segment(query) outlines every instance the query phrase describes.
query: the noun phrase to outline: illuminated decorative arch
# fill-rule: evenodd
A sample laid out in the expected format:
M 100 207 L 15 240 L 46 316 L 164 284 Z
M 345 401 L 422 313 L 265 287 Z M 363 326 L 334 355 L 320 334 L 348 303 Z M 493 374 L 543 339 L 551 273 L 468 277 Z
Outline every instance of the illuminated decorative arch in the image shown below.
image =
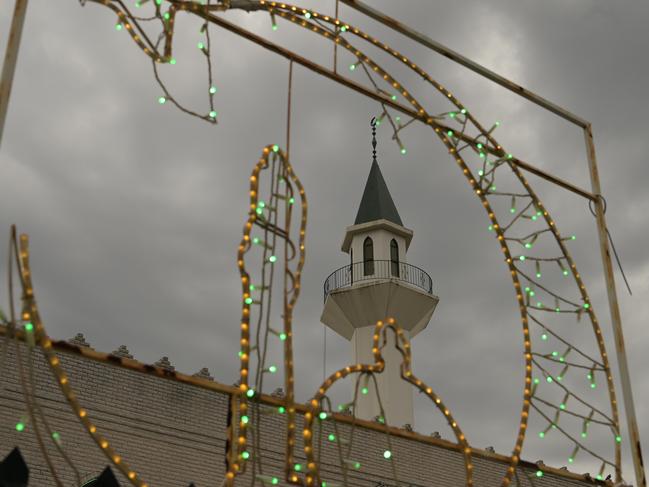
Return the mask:
M 322 401 L 328 391 L 336 382 L 345 378 L 351 374 L 381 374 L 386 364 L 380 350 L 387 342 L 386 332 L 391 329 L 395 336 L 395 346 L 402 355 L 401 372 L 402 379 L 410 383 L 427 396 L 444 416 L 455 435 L 461 448 L 464 458 L 466 478 L 466 486 L 471 487 L 473 483 L 473 466 L 471 458 L 471 449 L 464 434 L 451 413 L 436 393 L 413 373 L 411 369 L 411 355 L 410 344 L 402 329 L 393 318 L 387 318 L 387 324 L 382 321 L 378 321 L 375 326 L 373 338 L 373 351 L 375 364 L 357 364 L 343 368 L 335 372 L 325 380 L 309 403 L 310 409 L 304 415 L 304 428 L 303 432 L 304 446 L 304 451 L 307 461 L 306 485 L 310 487 L 323 485 L 320 477 L 318 465 L 316 461 L 313 444 L 313 426 L 314 418 L 323 411 Z M 391 454 L 385 458 L 391 458 Z
M 486 129 L 453 94 L 409 58 L 378 39 L 337 18 L 293 5 L 262 0 L 245 2 L 249 9 L 269 12 L 274 26 L 276 17 L 283 18 L 311 33 L 322 36 L 354 57 L 353 69 L 365 73 L 371 82 L 370 88 L 343 77 L 233 24 L 215 14 L 243 3 L 230 0 L 217 4 L 202 5 L 192 1 L 168 0 L 169 10 L 163 11 L 164 0 L 155 0 L 153 20 L 161 23 L 165 49 L 158 50 L 158 42 L 152 43 L 138 20 L 120 0 L 88 0 L 111 8 L 118 16 L 118 26 L 127 30 L 137 44 L 154 62 L 156 77 L 164 92 L 159 102 L 171 101 L 186 112 L 215 124 L 216 117 L 211 96 L 209 111 L 203 115 L 184 108 L 166 89 L 158 75 L 156 63 L 175 63 L 172 53 L 175 15 L 182 11 L 195 14 L 205 20 L 205 32 L 208 42 L 199 47 L 206 55 L 209 67 L 209 24 L 215 24 L 377 100 L 383 108 L 379 120 L 387 119 L 392 125 L 395 139 L 405 155 L 406 149 L 399 135 L 414 120 L 430 127 L 446 148 L 484 208 L 511 278 L 519 309 L 522 328 L 525 369 L 520 419 L 509 467 L 502 481 L 504 487 L 511 482 L 525 441 L 531 408 L 548 422 L 548 431 L 554 428 L 575 445 L 570 460 L 582 449 L 602 462 L 598 477 L 603 475 L 607 467 L 614 469 L 616 480 L 621 481 L 621 441 L 616 395 L 608 357 L 598 320 L 583 282 L 566 244 L 572 237 L 564 237 L 522 171 L 540 172 L 506 151 L 492 135 L 498 123 Z M 394 76 L 349 41 L 353 39 L 375 47 L 432 87 L 452 109 L 434 115 Z M 539 316 L 544 315 L 586 317 L 590 322 L 599 354 L 598 358 L 591 357 L 549 325 Z M 561 383 L 570 367 L 589 369 L 587 387 L 596 388 L 596 376 L 603 376 L 608 391 L 609 411 L 604 412 Z M 591 423 L 610 429 L 615 459 L 610 460 L 590 450 L 583 440 Z M 572 277 L 576 298 L 566 297 L 539 280 L 546 274 L 550 263 L 559 276 Z M 562 414 L 571 414 L 583 419 L 582 439 L 557 425 Z M 539 328 L 541 348 L 550 342 L 567 347 L 564 353 L 533 351 L 531 325 Z M 558 405 L 540 397 L 541 376 L 549 386 L 565 392 L 565 400 Z M 584 415 L 567 410 L 566 403 L 570 398 L 591 409 Z M 497 175 L 516 185 L 515 190 L 499 191 L 495 184 Z M 535 254 L 542 240 L 556 252 L 549 256 Z M 292 355 L 288 345 L 285 357 L 291 366 L 286 368 L 287 381 L 292 383 Z M 522 222 L 534 226 L 528 234 L 512 234 L 513 230 L 523 227 Z M 394 109 L 411 118 L 403 123 L 389 112 Z M 566 361 L 566 356 L 574 350 L 583 363 Z M 574 186 L 570 189 L 599 203 L 594 196 Z M 242 319 L 242 354 L 248 354 L 243 329 Z M 248 382 L 241 380 L 241 394 L 248 394 Z M 553 416 L 542 412 L 545 405 L 556 411 Z M 241 363 L 242 378 L 247 369 L 243 359 Z M 244 446 L 246 426 L 241 427 Z M 501 203 L 512 198 L 508 208 Z M 550 369 L 555 366 L 561 369 L 557 374 Z M 290 464 L 287 454 L 287 472 Z M 245 397 L 240 403 L 245 407 Z

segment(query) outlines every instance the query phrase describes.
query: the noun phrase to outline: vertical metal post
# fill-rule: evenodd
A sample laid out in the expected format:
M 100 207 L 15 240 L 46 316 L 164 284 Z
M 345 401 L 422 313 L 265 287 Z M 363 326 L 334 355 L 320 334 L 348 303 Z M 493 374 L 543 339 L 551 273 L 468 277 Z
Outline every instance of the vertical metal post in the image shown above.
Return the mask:
M 630 377 L 623 334 L 620 311 L 618 303 L 605 219 L 604 208 L 602 199 L 598 197 L 595 201 L 595 210 L 599 241 L 607 290 L 608 299 L 616 349 L 621 384 L 631 451 L 634 467 L 637 487 L 647 487 L 642 457 L 640 440 L 632 392 Z M 592 192 L 597 196 L 601 195 L 601 189 L 597 165 L 591 125 L 587 124 L 584 131 L 591 182 Z
M 17 59 L 22 33 L 28 0 L 16 0 L 13 18 L 8 39 L 2 73 L 0 80 L 0 145 L 1 145 L 5 122 L 9 101 Z

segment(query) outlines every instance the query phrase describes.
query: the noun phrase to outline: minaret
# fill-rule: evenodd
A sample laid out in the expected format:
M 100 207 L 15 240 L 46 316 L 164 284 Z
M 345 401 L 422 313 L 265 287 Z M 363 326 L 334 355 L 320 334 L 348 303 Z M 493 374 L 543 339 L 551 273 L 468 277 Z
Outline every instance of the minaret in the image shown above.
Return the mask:
M 410 339 L 427 327 L 439 299 L 433 294 L 432 281 L 426 272 L 407 263 L 407 252 L 414 232 L 404 226 L 386 184 L 376 159 L 375 123 L 373 119 L 372 124 L 373 161 L 354 224 L 346 229 L 341 251 L 350 255 L 350 264 L 335 271 L 325 281 L 325 302 L 321 322 L 353 343 L 354 363 L 374 364 L 372 349 L 373 332 L 376 321 L 394 317 Z M 395 347 L 393 334 L 388 331 L 389 341 L 381 351 L 386 362 L 384 372 L 376 376 L 386 421 L 394 426 L 414 425 L 413 413 L 412 386 L 403 380 L 400 375 L 401 355 Z M 370 420 L 381 414 L 372 380 L 359 386 L 368 394 L 358 393 L 355 415 L 360 418 Z

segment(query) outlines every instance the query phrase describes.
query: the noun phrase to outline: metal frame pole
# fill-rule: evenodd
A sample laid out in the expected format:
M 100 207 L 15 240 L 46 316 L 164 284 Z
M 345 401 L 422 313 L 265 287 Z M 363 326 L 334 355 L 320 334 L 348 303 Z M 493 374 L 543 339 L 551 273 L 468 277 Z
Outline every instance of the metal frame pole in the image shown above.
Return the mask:
M 22 33 L 26 12 L 28 0 L 16 0 L 13 18 L 8 39 L 0 82 L 0 147 L 2 142 L 2 136 L 4 132 L 4 128 L 15 70 Z
M 592 191 L 597 197 L 595 201 L 595 211 L 599 242 L 607 290 L 608 299 L 616 350 L 628 432 L 635 473 L 637 487 L 647 487 L 642 456 L 639 432 L 636 416 L 622 326 L 621 317 L 617 296 L 614 275 L 609 246 L 603 201 L 601 197 L 601 189 L 597 165 L 591 125 L 589 123 L 584 129 L 585 139 Z

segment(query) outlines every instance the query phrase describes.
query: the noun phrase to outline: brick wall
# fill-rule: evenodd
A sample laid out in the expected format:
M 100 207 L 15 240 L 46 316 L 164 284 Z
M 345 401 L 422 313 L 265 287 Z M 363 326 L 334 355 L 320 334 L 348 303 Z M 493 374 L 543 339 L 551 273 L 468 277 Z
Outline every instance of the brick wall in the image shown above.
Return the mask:
M 91 418 L 117 451 L 151 487 L 187 487 L 191 481 L 198 487 L 219 487 L 225 474 L 225 453 L 229 396 L 226 386 L 217 391 L 150 375 L 123 367 L 100 362 L 76 354 L 58 353 L 79 400 Z M 340 419 L 321 422 L 314 432 L 314 444 L 322 436 L 320 455 L 322 478 L 330 484 L 342 484 L 340 457 L 361 462 L 361 470 L 348 470 L 347 485 L 369 487 L 381 482 L 395 486 L 394 466 L 400 485 L 443 487 L 464 486 L 464 458 L 452 443 L 402 431 L 388 436 L 381 428 L 363 424 L 352 425 L 347 418 L 336 416 Z M 62 445 L 75 464 L 84 480 L 100 473 L 109 462 L 83 429 L 60 392 L 40 352 L 32 351 L 36 398 L 53 429 L 60 433 Z M 26 412 L 16 361 L 15 344 L 11 341 L 0 384 L 0 460 L 15 446 L 19 446 L 30 468 L 30 487 L 47 487 L 55 485 L 40 451 L 31 424 L 22 432 L 16 432 L 15 424 Z M 238 485 L 251 485 L 251 477 L 256 474 L 283 477 L 285 418 L 274 406 L 261 404 L 250 415 L 259 424 L 257 441 L 261 452 L 262 462 L 248 461 L 246 475 L 239 477 Z M 555 471 L 548 472 L 541 478 L 535 477 L 536 465 L 526 463 L 518 468 L 519 485 L 529 487 L 573 487 L 602 483 L 583 480 L 572 474 Z M 479 451 L 474 456 L 474 482 L 477 487 L 497 487 L 507 467 L 501 456 Z M 65 486 L 77 486 L 74 474 L 57 452 L 52 443 L 46 439 L 49 453 Z M 304 465 L 301 436 L 297 434 L 296 461 Z M 335 429 L 346 444 L 330 443 L 326 438 Z M 383 452 L 388 448 L 392 451 L 394 462 L 384 459 Z M 124 487 L 131 484 L 113 469 Z M 21 352 L 26 359 L 28 350 L 20 343 Z M 303 430 L 299 416 L 298 432 Z M 4 345 L 4 337 L 0 337 L 0 345 Z

